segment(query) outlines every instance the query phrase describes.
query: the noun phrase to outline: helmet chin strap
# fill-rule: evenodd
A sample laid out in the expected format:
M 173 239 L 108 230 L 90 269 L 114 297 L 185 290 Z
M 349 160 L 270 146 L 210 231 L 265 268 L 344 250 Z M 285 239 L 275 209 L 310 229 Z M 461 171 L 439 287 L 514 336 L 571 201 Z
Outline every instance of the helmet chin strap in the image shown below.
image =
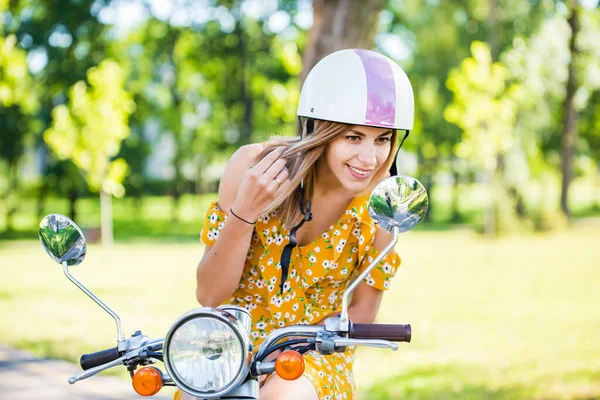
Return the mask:
M 396 151 L 394 158 L 394 162 L 392 164 L 390 168 L 390 176 L 394 176 L 398 175 L 398 173 L 396 163 L 397 158 L 400 150 L 404 142 L 409 135 L 410 131 L 406 129 L 405 134 L 405 135 L 400 144 L 400 145 Z
M 293 248 L 298 245 L 296 234 L 297 230 L 307 221 L 311 221 L 313 217 L 311 210 L 311 204 L 310 200 L 305 201 L 303 197 L 303 182 L 298 189 L 299 195 L 299 208 L 304 217 L 296 226 L 291 229 L 289 236 L 290 239 L 288 244 L 284 247 L 281 258 L 281 262 L 282 276 L 280 284 L 280 294 L 283 294 L 283 290 L 284 284 L 287 279 L 289 271 L 289 265 Z

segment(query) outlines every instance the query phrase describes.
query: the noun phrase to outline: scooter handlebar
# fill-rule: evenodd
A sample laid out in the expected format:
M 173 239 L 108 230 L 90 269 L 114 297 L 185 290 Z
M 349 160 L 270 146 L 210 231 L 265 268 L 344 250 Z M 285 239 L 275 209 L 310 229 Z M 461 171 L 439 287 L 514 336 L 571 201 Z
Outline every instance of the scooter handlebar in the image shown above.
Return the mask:
M 117 347 L 93 353 L 87 354 L 82 355 L 80 359 L 80 365 L 83 370 L 87 370 L 97 366 L 105 364 L 117 359 L 120 357 Z
M 361 339 L 379 339 L 396 342 L 410 342 L 412 333 L 410 324 L 352 324 L 350 328 L 349 335 L 350 338 Z

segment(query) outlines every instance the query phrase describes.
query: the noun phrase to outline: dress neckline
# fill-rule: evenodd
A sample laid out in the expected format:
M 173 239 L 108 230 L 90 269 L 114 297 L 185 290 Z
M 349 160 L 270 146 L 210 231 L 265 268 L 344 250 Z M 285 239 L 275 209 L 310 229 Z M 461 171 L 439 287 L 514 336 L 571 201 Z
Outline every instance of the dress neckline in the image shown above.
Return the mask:
M 364 203 L 362 206 L 366 207 L 366 200 L 370 196 L 365 194 L 363 195 L 359 195 L 354 197 L 349 204 L 341 216 L 334 222 L 324 231 L 322 232 L 313 239 L 306 244 L 301 246 L 299 245 L 297 246 L 300 251 L 304 252 L 303 250 L 309 249 L 312 246 L 316 245 L 318 240 L 331 232 L 338 225 L 340 225 L 344 222 L 356 217 L 360 221 L 360 212 L 355 213 L 352 208 L 357 208 L 364 199 Z

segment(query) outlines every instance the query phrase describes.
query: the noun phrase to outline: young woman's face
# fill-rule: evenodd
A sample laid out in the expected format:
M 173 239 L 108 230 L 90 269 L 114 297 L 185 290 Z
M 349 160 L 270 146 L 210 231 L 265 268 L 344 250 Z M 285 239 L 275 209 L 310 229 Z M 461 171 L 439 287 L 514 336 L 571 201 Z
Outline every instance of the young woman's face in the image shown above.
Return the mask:
M 381 128 L 361 126 L 354 127 L 329 144 L 326 150 L 322 169 L 319 173 L 319 179 L 324 178 L 323 182 L 333 187 L 338 185 L 355 194 L 363 192 L 380 170 L 391 151 L 391 144 L 392 130 L 385 128 Z

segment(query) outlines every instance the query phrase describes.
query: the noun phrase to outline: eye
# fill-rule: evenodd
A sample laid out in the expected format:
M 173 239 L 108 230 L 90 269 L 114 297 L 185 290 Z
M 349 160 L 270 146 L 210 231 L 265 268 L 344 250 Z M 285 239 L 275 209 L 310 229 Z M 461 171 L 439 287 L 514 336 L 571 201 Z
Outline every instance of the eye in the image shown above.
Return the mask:
M 378 142 L 382 144 L 383 144 L 387 143 L 391 141 L 391 137 L 381 137 L 377 139 Z
M 350 135 L 346 136 L 346 139 L 351 142 L 357 142 L 361 140 L 360 136 L 356 135 Z

